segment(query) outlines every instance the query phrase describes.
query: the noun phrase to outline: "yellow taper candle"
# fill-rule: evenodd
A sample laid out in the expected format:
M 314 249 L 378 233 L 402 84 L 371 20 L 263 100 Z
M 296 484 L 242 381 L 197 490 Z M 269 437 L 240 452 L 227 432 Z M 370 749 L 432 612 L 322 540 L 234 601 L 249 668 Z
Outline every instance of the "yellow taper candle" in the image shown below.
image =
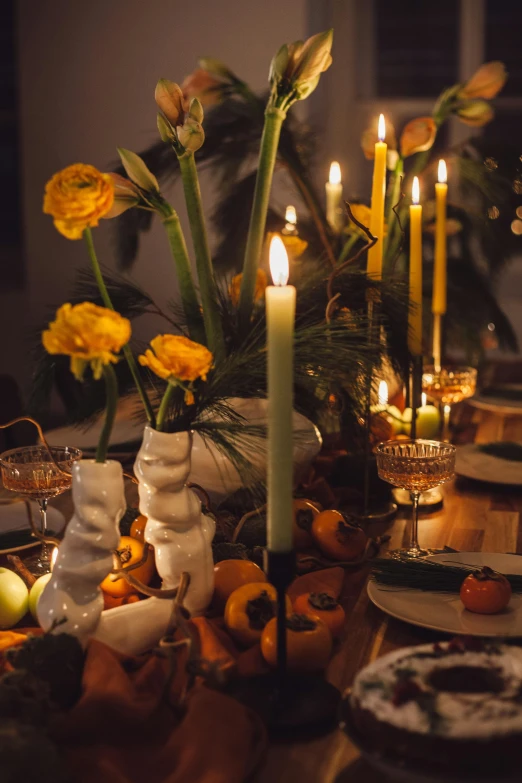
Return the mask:
M 326 190 L 327 220 L 334 232 L 339 233 L 342 231 L 344 221 L 343 221 L 342 198 L 343 188 L 341 178 L 341 172 L 340 165 L 337 161 L 333 161 L 330 166 L 329 179 L 325 186 Z
M 373 174 L 371 204 L 370 229 L 373 236 L 378 238 L 376 244 L 369 250 L 368 255 L 367 274 L 377 279 L 381 279 L 382 275 L 384 229 L 385 192 L 386 184 L 386 173 L 387 145 L 384 141 L 385 135 L 385 124 L 384 117 L 381 113 L 378 124 L 378 136 L 379 140 L 375 145 L 375 154 Z
M 418 178 L 414 176 L 412 190 L 412 205 L 410 205 L 410 252 L 409 275 L 410 306 L 408 322 L 408 347 L 411 354 L 417 356 L 422 355 L 422 207 L 419 203 L 420 198 Z
M 268 380 L 268 500 L 267 543 L 269 551 L 282 552 L 290 551 L 293 547 L 293 432 L 292 419 L 293 397 L 293 349 L 296 289 L 287 284 L 289 273 L 288 258 L 284 244 L 279 236 L 274 236 L 270 246 L 270 267 L 274 285 L 267 287 L 265 294 L 266 308 Z
M 432 305 L 432 314 L 443 315 L 446 311 L 446 292 L 447 286 L 446 277 L 447 255 L 447 234 L 446 221 L 447 199 L 447 170 L 445 161 L 440 159 L 438 169 L 438 181 L 435 185 L 436 197 L 436 215 L 435 248 Z

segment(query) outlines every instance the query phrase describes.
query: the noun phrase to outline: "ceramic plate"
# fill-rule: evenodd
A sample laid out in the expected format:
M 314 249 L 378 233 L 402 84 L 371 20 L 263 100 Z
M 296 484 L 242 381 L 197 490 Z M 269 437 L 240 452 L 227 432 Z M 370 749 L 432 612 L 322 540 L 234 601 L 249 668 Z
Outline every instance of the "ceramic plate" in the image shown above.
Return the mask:
M 97 446 L 104 420 L 98 420 L 87 429 L 83 430 L 75 427 L 62 427 L 44 433 L 47 442 L 52 446 L 69 445 L 80 449 L 86 454 L 95 451 Z M 135 420 L 123 420 L 115 422 L 111 435 L 110 443 L 111 451 L 129 451 L 128 447 L 122 448 L 123 444 L 139 443 L 143 435 L 143 423 Z
M 485 446 L 500 447 L 507 444 L 495 443 L 497 444 L 473 444 L 457 447 L 455 472 L 458 475 L 484 482 L 508 485 L 522 485 L 522 461 L 507 459 L 491 454 L 486 453 L 480 448 Z M 514 444 L 522 449 L 522 444 Z
M 40 545 L 39 541 L 32 536 L 25 503 L 18 501 L 0 505 L 0 554 L 6 554 Z M 49 506 L 47 514 L 48 526 L 50 535 L 60 534 L 65 525 L 65 517 L 56 509 Z M 38 525 L 39 522 L 39 505 L 31 500 L 33 518 Z
M 368 585 L 368 595 L 375 605 L 391 616 L 414 625 L 453 635 L 463 635 L 494 637 L 522 637 L 522 594 L 513 594 L 510 604 L 504 611 L 496 615 L 478 615 L 465 610 L 457 594 L 451 594 L 381 586 L 371 580 Z M 490 553 L 471 553 L 450 553 L 431 556 L 430 560 L 446 564 L 478 567 L 485 565 L 504 574 L 522 574 L 522 556 Z
M 477 408 L 484 410 L 489 410 L 510 415 L 522 415 L 522 384 L 501 384 L 485 389 L 469 400 L 469 404 Z
M 341 717 L 340 727 L 357 747 L 368 764 L 388 779 L 402 783 L 519 783 L 520 779 L 518 773 L 509 777 L 489 778 L 478 778 L 475 772 L 467 774 L 463 773 L 452 775 L 450 770 L 438 773 L 430 769 L 413 767 L 398 759 L 391 758 L 375 751 L 368 740 L 359 734 L 352 722 L 350 700 L 350 688 L 343 695 L 340 711 Z M 336 783 L 348 783 L 351 779 L 349 767 L 336 778 Z M 397 651 L 397 655 L 403 655 L 403 649 Z

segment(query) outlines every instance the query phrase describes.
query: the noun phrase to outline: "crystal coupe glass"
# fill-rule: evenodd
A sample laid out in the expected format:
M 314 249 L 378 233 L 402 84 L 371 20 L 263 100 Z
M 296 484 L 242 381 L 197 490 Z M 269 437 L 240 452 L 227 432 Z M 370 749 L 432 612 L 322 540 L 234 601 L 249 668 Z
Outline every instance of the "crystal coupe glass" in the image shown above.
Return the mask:
M 432 366 L 425 366 L 422 378 L 422 389 L 428 397 L 439 403 L 442 425 L 441 441 L 449 441 L 449 424 L 451 409 L 451 405 L 473 396 L 476 390 L 477 372 L 475 368 L 464 366 L 459 367 L 443 366 L 439 368 Z
M 41 532 L 45 534 L 47 530 L 47 510 L 48 500 L 57 496 L 70 489 L 72 481 L 72 464 L 82 456 L 82 452 L 77 448 L 65 447 L 47 447 L 43 445 L 20 447 L 0 454 L 0 465 L 4 487 L 16 493 L 38 501 L 40 508 Z M 47 573 L 50 569 L 50 554 L 49 547 L 43 543 L 40 554 L 36 557 L 25 561 L 30 570 L 38 574 Z
M 410 491 L 412 503 L 412 527 L 409 547 L 404 550 L 398 550 L 392 554 L 397 556 L 414 558 L 423 557 L 429 553 L 425 550 L 421 549 L 418 542 L 418 523 L 419 497 L 422 492 L 438 486 L 452 479 L 454 475 L 456 449 L 452 444 L 435 441 L 418 439 L 406 441 L 387 441 L 379 444 L 375 451 L 379 477 L 396 487 Z

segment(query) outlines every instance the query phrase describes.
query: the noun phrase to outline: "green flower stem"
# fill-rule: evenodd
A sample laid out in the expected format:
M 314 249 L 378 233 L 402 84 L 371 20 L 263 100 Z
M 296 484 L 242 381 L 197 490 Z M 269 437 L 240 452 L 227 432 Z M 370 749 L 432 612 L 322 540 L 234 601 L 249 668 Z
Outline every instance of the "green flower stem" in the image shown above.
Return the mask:
M 249 323 L 253 307 L 256 276 L 264 238 L 270 192 L 281 130 L 286 113 L 276 108 L 269 108 L 265 114 L 265 122 L 261 142 L 253 205 L 251 214 L 242 275 L 239 305 L 239 313 L 240 325 L 244 327 Z
M 106 461 L 110 438 L 116 414 L 118 399 L 118 387 L 116 375 L 111 364 L 104 365 L 103 371 L 106 388 L 106 406 L 105 417 L 96 452 L 96 462 L 103 463 Z
M 356 232 L 346 241 L 342 249 L 339 259 L 338 263 L 342 263 L 345 259 L 349 258 L 350 253 L 360 237 Z
M 155 426 L 155 415 L 140 375 L 133 355 L 129 343 L 122 347 L 123 353 L 128 365 L 138 392 L 144 407 L 149 424 L 153 429 Z M 94 246 L 91 229 L 88 226 L 83 233 L 91 262 L 94 275 L 104 304 L 108 309 L 115 310 L 111 300 L 102 275 Z
M 156 426 L 157 431 L 163 431 L 166 416 L 170 402 L 171 397 L 174 390 L 174 386 L 169 383 L 164 394 L 159 407 Z
M 385 241 L 384 252 L 384 256 L 387 261 L 391 263 L 395 254 L 400 232 L 399 226 L 392 207 L 396 206 L 399 200 L 401 191 L 401 180 L 404 168 L 404 160 L 399 156 L 393 174 L 393 180 L 388 198 L 388 206 L 386 218 L 387 226 L 387 235 Z M 393 253 L 389 252 L 392 248 Z
M 163 221 L 174 261 L 179 285 L 183 308 L 190 337 L 198 343 L 207 344 L 205 330 L 195 286 L 192 275 L 189 257 L 181 225 L 177 213 L 171 208 L 170 213 Z
M 209 247 L 202 205 L 200 188 L 194 156 L 192 152 L 186 151 L 178 158 L 179 162 L 196 261 L 203 313 L 204 324 L 209 347 L 217 361 L 225 357 L 225 346 L 218 304 L 218 297 Z

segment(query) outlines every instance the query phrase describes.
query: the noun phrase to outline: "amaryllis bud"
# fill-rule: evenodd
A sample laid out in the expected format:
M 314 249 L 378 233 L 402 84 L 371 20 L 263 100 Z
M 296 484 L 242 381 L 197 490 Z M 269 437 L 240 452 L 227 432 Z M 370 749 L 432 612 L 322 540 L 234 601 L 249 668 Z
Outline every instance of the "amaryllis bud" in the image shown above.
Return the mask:
M 271 84 L 276 84 L 283 78 L 289 61 L 289 47 L 287 44 L 283 44 L 273 58 L 271 62 L 269 74 L 269 80 Z
M 375 156 L 375 145 L 379 139 L 378 134 L 378 124 L 376 119 L 363 133 L 361 137 L 361 146 L 365 157 L 369 160 L 373 160 Z M 397 146 L 395 131 L 394 127 L 387 117 L 386 119 L 386 135 L 385 140 L 388 146 L 388 150 L 395 150 Z
M 416 153 L 428 150 L 432 147 L 435 139 L 437 130 L 436 125 L 432 117 L 427 116 L 411 120 L 403 129 L 400 140 L 400 149 L 402 157 L 407 157 Z
M 118 153 L 127 174 L 132 181 L 141 188 L 146 191 L 155 191 L 159 192 L 159 185 L 157 180 L 147 167 L 143 160 L 134 152 L 122 148 L 118 148 Z
M 166 79 L 160 79 L 157 84 L 155 90 L 155 100 L 158 106 L 165 116 L 173 126 L 183 123 L 184 115 L 183 94 L 181 89 L 178 84 Z
M 204 130 L 200 123 L 188 117 L 182 127 L 178 127 L 177 131 L 179 143 L 187 150 L 194 152 L 198 150 L 203 145 L 205 137 Z
M 471 78 L 464 85 L 457 95 L 461 99 L 468 99 L 475 98 L 490 99 L 494 98 L 503 87 L 508 77 L 505 66 L 501 61 L 492 61 L 482 65 Z
M 176 135 L 169 121 L 160 113 L 158 113 L 157 118 L 157 125 L 160 136 L 163 142 L 167 143 L 171 143 L 176 140 Z
M 109 219 L 120 215 L 127 210 L 138 205 L 140 200 L 140 192 L 134 183 L 118 174 L 110 171 L 109 175 L 113 181 L 114 189 L 114 199 L 112 209 L 102 217 Z
M 327 70 L 331 66 L 332 58 L 330 53 L 333 41 L 333 29 L 317 34 L 309 38 L 303 45 L 299 53 L 297 61 L 295 65 L 294 78 L 297 82 L 313 80 L 319 77 L 321 73 Z
M 227 83 L 220 79 L 216 78 L 207 71 L 202 68 L 198 68 L 193 73 L 186 77 L 181 86 L 185 102 L 190 102 L 191 99 L 198 98 L 202 104 L 207 106 L 219 103 L 221 99 L 221 94 L 220 87 Z
M 270 68 L 269 78 L 272 86 L 273 96 L 277 95 L 280 97 L 291 96 L 291 101 L 304 99 L 316 88 L 321 73 L 328 69 L 332 61 L 330 52 L 333 39 L 333 29 L 312 36 L 306 42 L 298 41 L 281 47 L 273 59 Z
M 470 126 L 475 127 L 481 127 L 489 123 L 494 118 L 494 111 L 490 104 L 484 100 L 474 100 L 470 101 L 466 101 L 460 104 L 457 110 L 457 115 L 461 121 Z
M 204 112 L 203 107 L 201 103 L 196 96 L 191 100 L 188 113 L 190 118 L 194 120 L 199 123 L 202 123 L 204 116 Z

